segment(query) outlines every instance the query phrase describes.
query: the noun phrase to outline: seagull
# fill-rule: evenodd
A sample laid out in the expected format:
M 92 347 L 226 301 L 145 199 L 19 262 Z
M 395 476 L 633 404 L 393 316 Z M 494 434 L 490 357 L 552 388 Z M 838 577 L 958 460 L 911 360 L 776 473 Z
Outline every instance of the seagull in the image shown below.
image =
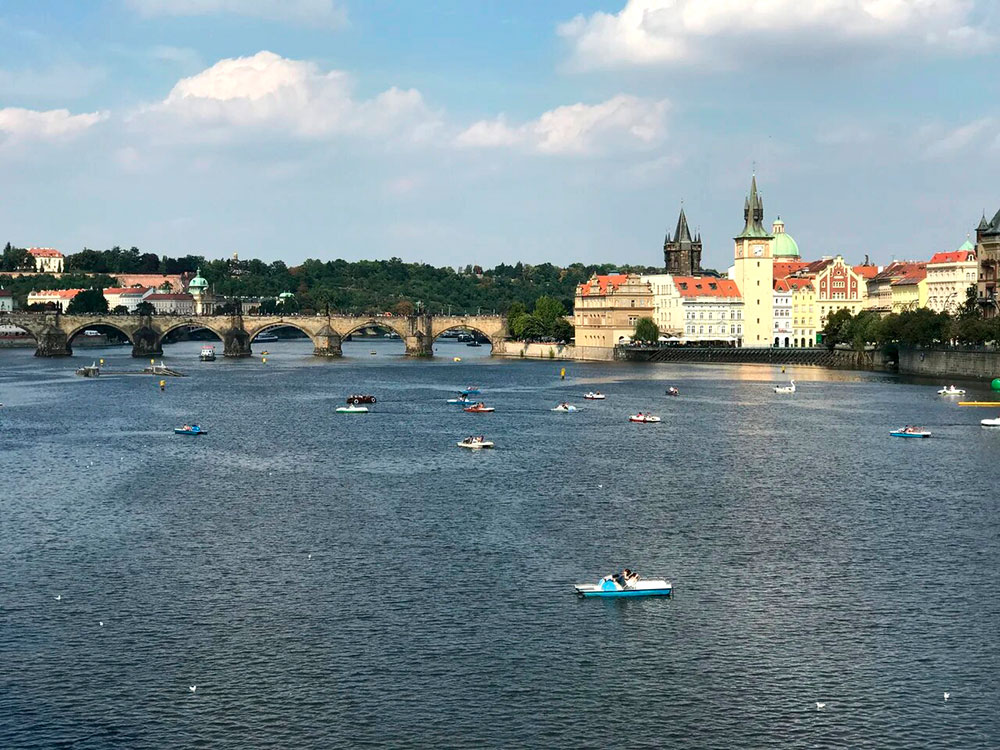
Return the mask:
M 312 555 L 311 553 L 308 555 L 308 559 L 312 560 Z
M 944 692 L 943 695 L 945 701 L 948 701 L 950 697 L 950 692 Z
M 825 708 L 826 704 L 822 702 L 816 702 L 816 704 L 817 710 L 821 710 Z
M 61 595 L 56 595 L 55 598 L 56 601 L 61 601 Z
M 190 692 L 195 693 L 197 688 L 197 686 L 190 686 L 189 688 Z

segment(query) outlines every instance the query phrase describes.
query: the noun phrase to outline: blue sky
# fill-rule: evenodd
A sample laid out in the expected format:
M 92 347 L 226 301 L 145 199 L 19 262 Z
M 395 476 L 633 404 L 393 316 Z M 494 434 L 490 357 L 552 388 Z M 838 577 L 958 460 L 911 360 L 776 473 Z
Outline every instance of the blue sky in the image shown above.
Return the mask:
M 853 261 L 921 258 L 959 246 L 981 215 L 1000 210 L 1000 10 L 989 0 L 546 0 L 390 2 L 383 0 L 6 0 L 0 6 L 0 238 L 24 246 L 55 246 L 66 252 L 121 244 L 171 255 L 194 253 L 286 260 L 395 257 L 444 265 L 525 261 L 660 264 L 664 230 L 673 226 L 682 199 L 691 224 L 704 234 L 706 266 L 728 266 L 751 172 L 756 167 L 768 221 L 779 214 L 807 257 L 841 253 Z

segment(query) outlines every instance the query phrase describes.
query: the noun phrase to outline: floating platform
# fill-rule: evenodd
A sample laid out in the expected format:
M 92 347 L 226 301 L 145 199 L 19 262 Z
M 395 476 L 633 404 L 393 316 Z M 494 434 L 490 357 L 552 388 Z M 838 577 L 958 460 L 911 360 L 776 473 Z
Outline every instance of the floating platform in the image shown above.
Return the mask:
M 1000 401 L 962 401 L 958 403 L 959 406 L 982 407 L 1000 407 Z

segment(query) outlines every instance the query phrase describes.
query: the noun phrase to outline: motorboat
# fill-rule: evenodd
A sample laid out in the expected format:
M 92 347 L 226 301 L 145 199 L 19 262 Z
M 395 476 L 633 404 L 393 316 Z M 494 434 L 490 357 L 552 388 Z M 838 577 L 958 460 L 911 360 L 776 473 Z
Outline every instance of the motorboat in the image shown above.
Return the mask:
M 937 395 L 966 395 L 966 390 L 957 388 L 953 385 L 951 385 L 942 388 L 937 391 Z
M 584 394 L 583 398 L 589 400 L 605 400 L 606 396 L 598 391 L 596 392 L 589 392 Z
M 675 396 L 673 397 L 679 396 L 679 390 L 675 387 L 670 386 L 666 391 L 666 395 L 671 396 Z
M 478 386 L 468 386 L 468 387 L 460 391 L 460 395 L 465 396 L 474 395 L 478 395 L 482 392 Z
M 468 347 L 481 347 L 482 345 L 479 341 L 475 339 L 471 341 L 466 343 L 467 348 Z
M 277 341 L 280 339 L 276 334 L 268 332 L 263 332 L 256 335 L 254 339 L 254 343 L 263 342 Z
M 373 395 L 369 394 L 351 394 L 346 399 L 346 403 L 355 405 L 364 404 L 374 404 L 377 402 L 377 398 Z
M 663 579 L 644 579 L 636 574 L 628 577 L 623 573 L 606 576 L 595 584 L 575 584 L 574 588 L 578 596 L 582 598 L 611 598 L 665 596 L 670 597 L 672 593 L 672 583 Z
M 335 411 L 338 413 L 351 414 L 361 414 L 368 413 L 369 411 L 368 407 L 351 404 L 346 406 L 337 407 Z
M 658 423 L 662 421 L 660 417 L 650 414 L 644 414 L 640 412 L 640 413 L 629 416 L 629 421 L 637 423 Z
M 87 365 L 81 367 L 76 370 L 76 375 L 87 377 L 98 377 L 100 374 L 100 367 L 95 361 L 92 365 L 86 366 Z
M 796 392 L 795 380 L 790 380 L 789 384 L 784 386 L 775 386 L 773 390 L 777 394 L 792 394 Z
M 474 450 L 483 449 L 490 449 L 494 448 L 494 443 L 483 436 L 470 436 L 457 443 L 457 446 L 460 447 Z
M 1000 417 L 994 419 L 989 419 L 989 418 L 981 420 L 981 425 L 984 427 L 1000 427 Z
M 925 430 L 912 426 L 907 426 L 890 432 L 890 435 L 894 437 L 911 438 L 930 438 L 932 434 L 929 430 Z
M 551 409 L 551 411 L 556 412 L 564 413 L 577 412 L 579 409 L 573 405 L 564 402 Z
M 207 431 L 196 424 L 190 425 L 187 424 L 182 427 L 174 429 L 175 434 L 195 436 L 207 434 Z
M 202 347 L 201 351 L 199 356 L 201 361 L 216 361 L 216 355 L 214 346 L 207 345 Z
M 491 413 L 495 411 L 495 408 L 487 406 L 482 402 L 479 402 L 471 406 L 463 408 L 465 412 L 474 413 Z
M 371 350 L 370 353 L 370 355 L 374 356 L 377 355 L 377 351 L 375 350 Z
M 446 403 L 452 404 L 467 405 L 471 405 L 475 403 L 475 402 L 465 396 L 461 396 L 456 398 L 448 399 Z

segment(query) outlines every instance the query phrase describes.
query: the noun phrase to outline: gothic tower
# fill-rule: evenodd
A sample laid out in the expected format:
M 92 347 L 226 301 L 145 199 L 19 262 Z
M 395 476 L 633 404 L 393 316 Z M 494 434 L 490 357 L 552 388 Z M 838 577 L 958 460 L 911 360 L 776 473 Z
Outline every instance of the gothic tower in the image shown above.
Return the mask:
M 734 238 L 735 246 L 734 277 L 743 299 L 742 345 L 750 347 L 765 347 L 770 345 L 773 326 L 773 238 L 763 226 L 763 202 L 757 190 L 755 175 L 752 180 L 750 194 L 745 200 L 744 211 L 745 225 L 742 232 Z
M 682 206 L 673 237 L 668 231 L 666 235 L 663 248 L 666 273 L 674 275 L 689 276 L 700 275 L 702 246 L 700 235 L 693 239 L 691 235 L 683 207 Z

